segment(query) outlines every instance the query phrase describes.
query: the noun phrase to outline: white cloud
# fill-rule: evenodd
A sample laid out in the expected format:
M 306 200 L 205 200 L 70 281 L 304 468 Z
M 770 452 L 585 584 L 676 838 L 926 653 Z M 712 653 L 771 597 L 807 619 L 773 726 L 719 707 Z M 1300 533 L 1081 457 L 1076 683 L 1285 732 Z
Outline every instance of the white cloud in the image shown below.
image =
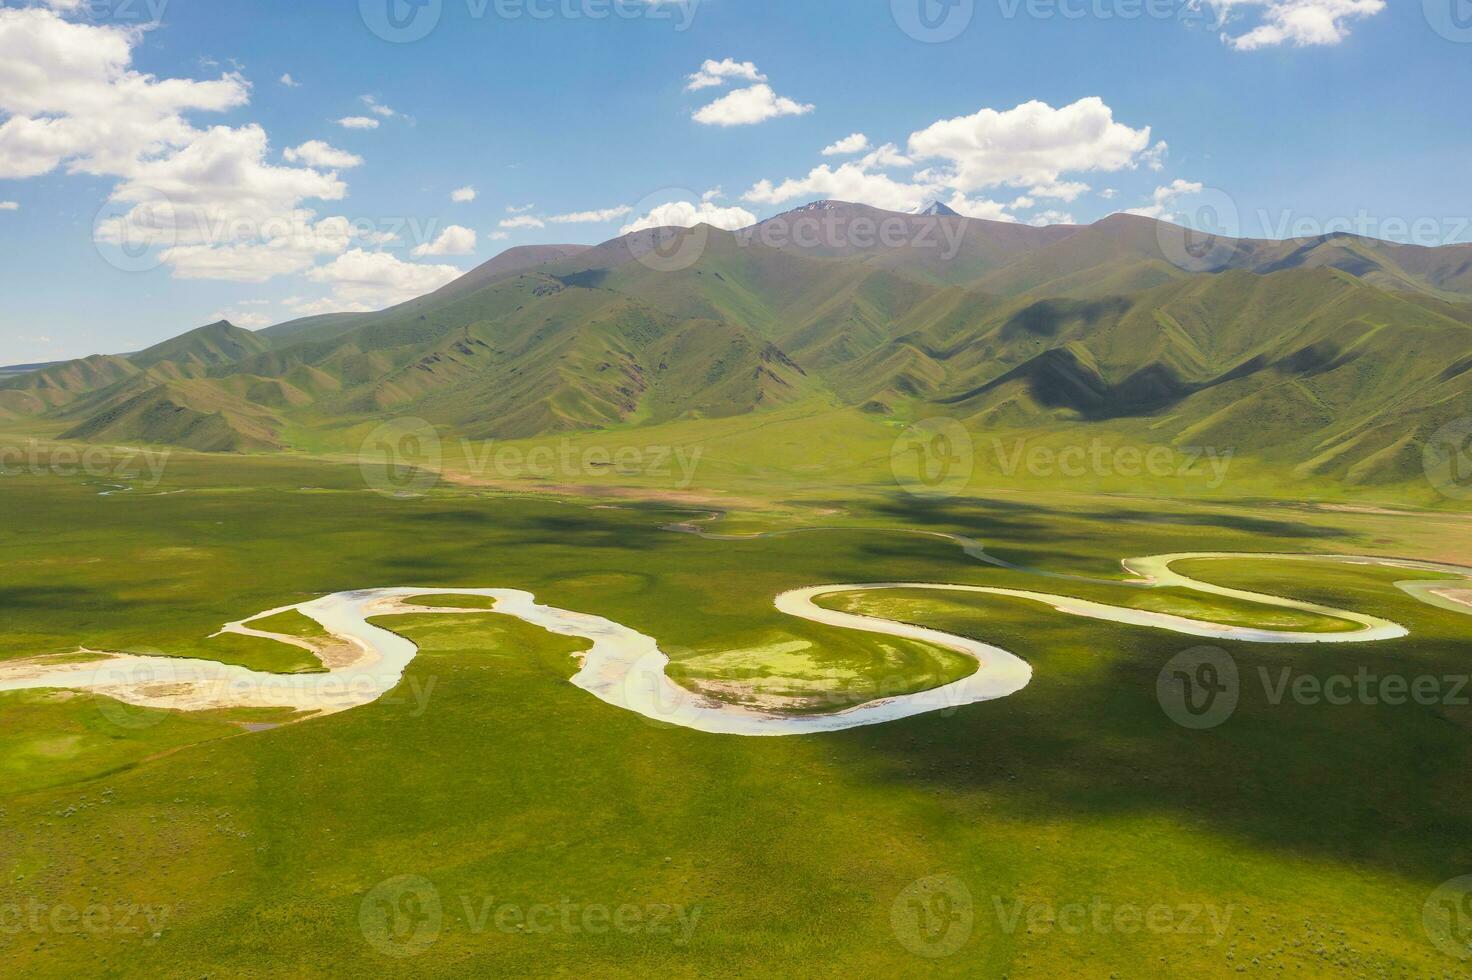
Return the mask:
M 378 120 L 369 117 L 357 116 L 351 116 L 337 120 L 338 125 L 344 128 L 359 130 L 373 130 L 379 128 L 380 124 Z
M 259 237 L 226 243 L 212 242 L 179 244 L 163 249 L 159 257 L 171 267 L 175 278 L 220 280 L 243 282 L 263 282 L 278 276 L 300 274 L 313 268 L 320 257 L 342 255 L 356 239 L 381 244 L 397 237 L 389 233 L 362 233 L 353 229 L 345 217 L 332 217 L 313 222 L 311 211 L 302 211 L 289 216 L 283 215 L 267 224 Z M 147 241 L 148 231 L 133 233 L 132 241 Z
M 111 196 L 120 212 L 98 223 L 95 234 L 100 242 L 155 245 L 176 278 L 261 282 L 276 276 L 301 273 L 312 267 L 319 257 L 340 255 L 356 238 L 381 243 L 393 235 L 354 227 L 342 216 L 318 218 L 312 209 L 301 206 L 306 199 L 337 200 L 346 195 L 346 185 L 333 172 L 267 165 L 268 139 L 260 126 L 214 127 L 183 150 L 140 167 L 135 178 L 120 183 Z
M 218 310 L 209 315 L 208 322 L 228 321 L 235 326 L 252 330 L 271 325 L 274 319 L 268 315 L 256 312 L 250 312 L 236 309 Z M 239 305 L 249 305 L 243 303 Z
M 790 179 L 774 185 L 770 180 L 761 180 L 742 196 L 749 203 L 778 205 L 798 200 L 823 198 L 863 203 L 883 209 L 906 212 L 923 207 L 936 197 L 942 188 L 934 184 L 922 184 L 896 179 L 887 174 L 875 172 L 860 161 L 843 164 L 835 168 L 825 164 L 812 169 L 806 177 Z
M 625 205 L 605 209 L 576 212 L 552 216 L 545 219 L 549 222 L 559 224 L 588 223 L 604 223 L 624 217 L 632 213 L 633 208 Z
M 522 214 L 530 211 L 535 208 L 535 204 L 526 204 L 528 205 L 516 206 L 507 206 L 505 209 L 508 214 Z
M 20 206 L 18 202 L 6 200 L 7 201 L 0 201 L 0 211 L 18 211 Z
M 540 229 L 545 227 L 545 222 L 538 218 L 530 215 L 520 215 L 506 219 L 502 219 L 499 223 L 500 229 Z
M 21 9 L 0 8 L 0 168 L 0 177 L 18 178 L 43 174 L 63 165 L 70 171 L 119 179 L 109 196 L 110 208 L 99 220 L 94 235 L 102 243 L 152 246 L 177 278 L 258 281 L 308 270 L 320 257 L 340 255 L 350 247 L 355 233 L 344 217 L 321 217 L 304 202 L 342 200 L 348 187 L 330 168 L 345 169 L 362 161 L 319 140 L 286 150 L 285 160 L 306 166 L 273 166 L 269 138 L 260 125 L 194 127 L 184 114 L 227 110 L 248 103 L 250 85 L 236 73 L 203 82 L 141 74 L 132 68 L 134 48 L 150 35 L 147 31 L 64 21 L 48 10 L 30 7 Z
M 452 191 L 451 195 L 451 200 L 456 203 L 464 203 L 473 202 L 477 196 L 477 192 L 473 186 L 465 186 Z
M 1177 179 L 1169 185 L 1157 187 L 1152 196 L 1153 203 L 1149 206 L 1127 209 L 1127 213 L 1168 221 L 1175 217 L 1171 210 L 1172 203 L 1179 197 L 1200 193 L 1204 188 L 1202 183 Z
M 296 88 L 301 86 L 301 83 L 294 79 L 290 73 L 285 73 L 279 78 L 279 83 L 284 86 L 290 88 Z
M 508 233 L 503 231 L 495 231 L 490 233 L 486 236 L 489 240 L 498 241 L 502 241 L 506 240 L 510 237 Z
M 1158 172 L 1164 169 L 1164 159 L 1168 152 L 1169 147 L 1167 141 L 1161 140 L 1142 155 L 1141 160 L 1146 163 L 1151 170 Z
M 763 83 L 733 91 L 700 109 L 694 113 L 692 118 L 701 124 L 725 127 L 756 124 L 770 119 L 785 116 L 803 115 L 813 111 L 815 106 L 808 104 L 801 104 L 789 98 L 777 95 L 769 85 Z
M 907 154 L 887 143 L 857 159 L 838 165 L 822 164 L 804 176 L 779 182 L 760 180 L 742 196 L 750 203 L 777 205 L 817 198 L 851 201 L 900 212 L 914 211 L 938 199 L 967 216 L 1016 221 L 1008 209 L 1029 209 L 1042 199 L 1072 202 L 1090 189 L 1089 184 L 1064 176 L 1074 172 L 1126 170 L 1156 161 L 1166 152 L 1163 140 L 1151 148 L 1149 127 L 1135 129 L 1114 121 L 1111 109 L 1098 98 L 1086 98 L 1057 110 L 1041 102 L 1030 102 L 1005 111 L 984 109 L 973 115 L 941 121 L 910 135 Z M 1009 205 L 972 194 L 999 185 L 1025 191 Z M 916 161 L 929 161 L 932 165 L 904 176 L 892 171 L 916 167 Z
M 1090 185 L 1081 182 L 1061 181 L 1053 181 L 1033 186 L 1028 189 L 1028 193 L 1035 198 L 1041 198 L 1061 200 L 1067 202 L 1072 202 L 1084 193 L 1090 190 Z
M 1029 224 L 1040 227 L 1057 224 L 1075 224 L 1075 219 L 1072 214 L 1057 210 L 1047 210 L 1036 215 L 1029 219 Z
M 1260 11 L 1259 23 L 1244 33 L 1234 35 L 1224 30 L 1222 36 L 1227 45 L 1242 52 L 1288 44 L 1297 47 L 1338 45 L 1350 34 L 1348 22 L 1373 17 L 1386 9 L 1386 0 L 1197 0 L 1211 6 L 1217 13 L 1223 29 L 1241 12 L 1256 9 Z
M 450 225 L 432 242 L 419 245 L 413 249 L 412 254 L 417 257 L 464 255 L 474 252 L 477 244 L 477 236 L 474 230 L 456 225 Z
M 1103 199 L 1108 200 L 1114 200 L 1118 195 L 1118 191 L 1113 188 L 1105 188 L 1099 192 L 1099 196 Z
M 703 201 L 698 205 L 688 201 L 675 201 L 657 206 L 644 216 L 622 227 L 619 233 L 626 234 L 651 228 L 672 227 L 692 227 L 698 224 L 708 224 L 717 228 L 734 231 L 751 226 L 758 221 L 755 215 L 741 207 L 721 207 L 708 201 Z
M 314 167 L 348 169 L 362 165 L 363 159 L 357 155 L 335 148 L 321 140 L 312 140 L 293 148 L 286 149 L 283 154 L 284 159 L 292 163 L 301 162 Z
M 855 133 L 826 147 L 822 151 L 822 155 L 826 156 L 849 155 L 861 152 L 869 148 L 870 143 L 866 135 L 862 133 Z
M 41 176 L 65 164 L 70 172 L 104 176 L 128 176 L 144 161 L 190 143 L 198 133 L 183 117 L 189 111 L 219 112 L 247 103 L 250 86 L 237 73 L 223 74 L 217 80 L 162 79 L 131 69 L 132 51 L 145 32 L 119 27 L 67 22 L 48 9 L 0 7 L 0 116 L 6 117 L 0 128 L 0 180 Z
M 147 213 L 134 216 L 140 227 L 152 226 L 172 237 L 155 236 L 155 240 L 176 240 L 184 243 L 278 237 L 266 228 L 274 220 L 300 218 L 299 203 L 306 199 L 339 200 L 346 196 L 347 185 L 333 174 L 306 168 L 277 167 L 264 163 L 270 146 L 264 129 L 253 124 L 235 129 L 220 126 L 198 134 L 192 143 L 176 153 L 140 164 L 112 195 L 114 201 L 147 207 Z
M 309 309 L 315 312 L 337 311 L 348 312 L 382 309 L 438 289 L 462 275 L 461 270 L 453 266 L 405 262 L 388 253 L 353 249 L 338 257 L 332 262 L 314 269 L 308 275 L 308 279 L 333 286 L 331 300 L 295 305 L 296 312 L 302 313 Z
M 360 307 L 353 309 L 346 309 L 338 305 L 337 301 L 330 297 L 326 297 L 312 300 L 305 297 L 295 296 L 283 300 L 283 305 L 298 317 L 304 317 L 342 312 L 367 312 L 372 308 L 366 307 Z
M 185 245 L 168 248 L 160 254 L 171 267 L 174 278 L 182 280 L 211 280 L 259 283 L 278 276 L 299 274 L 314 266 L 314 255 L 309 251 L 256 243 L 242 243 L 230 245 Z
M 398 115 L 395 110 L 379 102 L 372 95 L 365 95 L 361 97 L 362 103 L 374 114 L 384 118 L 392 118 Z
M 972 115 L 940 121 L 910 136 L 908 149 L 914 158 L 941 161 L 932 177 L 965 192 L 998 185 L 1044 188 L 1058 186 L 1062 173 L 1092 171 L 1112 172 L 1134 167 L 1149 147 L 1150 127 L 1135 129 L 1114 120 L 1112 110 L 1099 97 L 1089 97 L 1057 109 L 1035 100 L 1006 111 L 984 109 Z
M 971 198 L 960 192 L 956 192 L 950 199 L 944 202 L 950 208 L 963 216 L 997 221 L 1016 222 L 1016 218 L 1007 212 L 1008 205 L 981 198 Z M 1013 207 L 1019 206 L 1014 202 Z
M 687 91 L 691 91 L 724 85 L 727 81 L 734 78 L 754 82 L 764 82 L 768 78 L 751 62 L 737 62 L 733 59 L 727 58 L 720 61 L 706 60 L 698 71 L 688 77 Z

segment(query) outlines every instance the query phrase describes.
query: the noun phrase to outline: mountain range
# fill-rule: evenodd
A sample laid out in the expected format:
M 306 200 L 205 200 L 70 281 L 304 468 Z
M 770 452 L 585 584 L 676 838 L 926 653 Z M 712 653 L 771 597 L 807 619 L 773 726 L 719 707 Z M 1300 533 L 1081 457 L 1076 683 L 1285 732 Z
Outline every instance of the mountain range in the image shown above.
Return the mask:
M 1226 445 L 1297 472 L 1360 484 L 1399 482 L 1419 473 L 1422 441 L 1445 422 L 1472 414 L 1472 245 L 1420 248 L 1342 234 L 1283 241 L 1226 238 L 1196 249 L 1177 226 L 1122 213 L 1089 225 L 1033 226 L 968 218 L 937 208 L 909 215 L 823 200 L 734 233 L 708 227 L 645 230 L 594 246 L 514 247 L 434 293 L 379 312 L 317 316 L 251 332 L 222 320 L 132 355 L 102 355 L 0 375 L 0 419 L 42 422 L 68 440 L 169 444 L 222 453 L 296 447 L 303 434 L 339 430 L 387 416 L 414 416 L 470 438 L 508 438 L 808 407 L 815 413 L 846 405 L 883 420 L 947 415 L 978 431 L 1040 431 L 1080 425 L 1166 445 Z

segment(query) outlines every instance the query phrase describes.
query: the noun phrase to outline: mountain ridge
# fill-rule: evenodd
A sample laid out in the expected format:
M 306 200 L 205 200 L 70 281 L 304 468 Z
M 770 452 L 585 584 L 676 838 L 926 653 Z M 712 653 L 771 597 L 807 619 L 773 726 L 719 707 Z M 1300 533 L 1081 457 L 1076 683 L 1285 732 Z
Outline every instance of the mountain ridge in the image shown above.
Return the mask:
M 1251 451 L 1303 475 L 1371 483 L 1409 479 L 1419 465 L 1418 445 L 1437 424 L 1472 411 L 1472 361 L 1472 281 L 1462 277 L 1472 246 L 1426 251 L 1342 234 L 1287 241 L 1222 240 L 1209 253 L 1221 266 L 1204 272 L 1170 259 L 1180 230 L 1142 216 L 1118 214 L 1089 225 L 1040 228 L 949 214 L 907 214 L 822 200 L 733 233 L 713 228 L 649 229 L 592 246 L 531 246 L 506 251 L 435 292 L 375 313 L 327 315 L 250 332 L 221 320 L 129 356 L 98 355 L 0 379 L 0 415 L 65 423 L 67 438 L 156 442 L 212 451 L 267 451 L 289 447 L 288 431 L 329 430 L 390 415 L 411 415 L 474 438 L 528 438 L 548 433 L 741 415 L 794 405 L 861 407 L 873 417 L 948 415 L 977 430 L 1080 427 L 1169 444 L 1207 437 L 1248 443 Z M 892 237 L 858 240 L 873 228 L 888 228 Z

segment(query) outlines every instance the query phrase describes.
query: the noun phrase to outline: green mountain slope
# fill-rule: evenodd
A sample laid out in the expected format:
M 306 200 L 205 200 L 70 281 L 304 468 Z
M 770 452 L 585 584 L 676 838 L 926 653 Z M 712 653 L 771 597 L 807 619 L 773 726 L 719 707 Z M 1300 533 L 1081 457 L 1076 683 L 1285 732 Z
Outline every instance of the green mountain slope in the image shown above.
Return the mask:
M 220 451 L 257 451 L 290 446 L 303 433 L 339 432 L 386 417 L 412 416 L 471 438 L 507 438 L 797 410 L 844 420 L 948 414 L 977 432 L 1068 433 L 1174 446 L 1213 445 L 1258 458 L 1288 475 L 1361 485 L 1395 483 L 1419 476 L 1421 444 L 1438 426 L 1472 411 L 1472 248 L 1419 249 L 1341 235 L 1294 241 L 1215 242 L 1213 271 L 1195 272 L 1172 260 L 1179 231 L 1139 216 L 1116 215 L 1087 227 L 1032 228 L 947 215 L 900 215 L 834 202 L 821 202 L 735 234 L 708 228 L 644 231 L 593 247 L 555 246 L 511 250 L 436 292 L 378 313 L 318 316 L 253 333 L 218 322 L 129 357 L 94 357 L 0 379 L 0 414 L 64 423 L 70 438 L 170 443 Z

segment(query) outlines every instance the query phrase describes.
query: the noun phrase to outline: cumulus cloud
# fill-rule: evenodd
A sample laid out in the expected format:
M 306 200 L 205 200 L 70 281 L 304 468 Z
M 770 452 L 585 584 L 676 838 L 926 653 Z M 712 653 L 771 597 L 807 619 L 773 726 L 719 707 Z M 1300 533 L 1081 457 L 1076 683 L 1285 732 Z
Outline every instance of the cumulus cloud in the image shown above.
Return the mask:
M 345 217 L 320 217 L 308 201 L 342 201 L 348 190 L 336 171 L 359 165 L 362 159 L 317 140 L 284 151 L 285 166 L 271 163 L 270 139 L 260 125 L 196 127 L 187 116 L 236 108 L 249 101 L 250 85 L 236 72 L 205 81 L 156 77 L 133 69 L 134 49 L 150 35 L 146 31 L 63 19 L 49 9 L 34 7 L 0 9 L 0 178 L 34 177 L 64 167 L 70 172 L 114 178 L 108 206 L 93 230 L 98 242 L 156 248 L 159 259 L 178 278 L 257 282 L 310 270 L 321 258 L 340 256 L 357 240 L 383 242 L 384 234 L 352 227 Z
M 278 276 L 299 274 L 313 267 L 315 257 L 312 251 L 285 245 L 242 243 L 229 245 L 184 245 L 167 248 L 161 256 L 172 267 L 174 278 L 184 280 L 210 280 L 244 282 L 263 282 Z
M 822 151 L 822 155 L 829 156 L 849 155 L 861 152 L 869 148 L 870 143 L 867 136 L 862 133 L 855 133 L 826 147 Z
M 692 118 L 701 124 L 725 127 L 756 124 L 773 118 L 806 114 L 814 111 L 815 105 L 799 103 L 792 99 L 777 95 L 770 85 L 763 83 L 733 91 L 696 111 Z
M 0 201 L 0 211 L 18 211 L 20 206 L 18 202 L 6 200 L 7 201 Z
M 963 216 L 997 221 L 1016 222 L 1016 217 L 1008 213 L 1008 205 L 983 198 L 970 197 L 964 193 L 956 192 L 947 200 L 942 201 L 950 208 Z M 1016 201 L 1012 203 L 1011 208 L 1021 207 Z M 1030 201 L 1025 207 L 1032 206 Z
M 1035 185 L 1029 188 L 1029 193 L 1032 197 L 1061 200 L 1065 202 L 1072 202 L 1084 193 L 1090 190 L 1090 186 L 1086 183 L 1070 181 L 1057 180 Z
M 1215 9 L 1223 29 L 1256 10 L 1258 23 L 1243 33 L 1234 34 L 1225 29 L 1222 35 L 1224 42 L 1236 50 L 1247 51 L 1284 45 L 1299 47 L 1337 45 L 1350 35 L 1349 22 L 1373 17 L 1387 8 L 1386 0 L 1197 0 Z
M 417 257 L 466 255 L 474 252 L 477 244 L 477 236 L 474 230 L 456 225 L 449 225 L 432 242 L 421 244 L 413 249 L 412 254 Z
M 705 88 L 722 86 L 732 79 L 739 79 L 751 82 L 764 82 L 768 78 L 751 62 L 737 62 L 733 59 L 727 58 L 720 61 L 706 60 L 698 71 L 687 77 L 686 91 L 693 91 Z
M 1134 167 L 1150 146 L 1150 127 L 1135 129 L 1114 120 L 1112 110 L 1099 97 L 1089 97 L 1058 109 L 1038 100 L 1003 111 L 986 108 L 972 115 L 939 121 L 909 137 L 909 151 L 916 159 L 938 161 L 937 177 L 957 189 L 968 191 L 1000 185 L 1049 188 L 1058 186 L 1063 172 L 1115 171 Z
M 294 79 L 290 73 L 285 73 L 279 78 L 279 83 L 284 86 L 290 88 L 295 88 L 300 87 L 301 83 Z
M 699 204 L 681 200 L 660 205 L 652 209 L 649 213 L 622 227 L 619 233 L 626 234 L 651 228 L 674 227 L 692 227 L 699 224 L 707 224 L 717 228 L 733 231 L 748 227 L 758 222 L 755 215 L 741 207 L 722 207 L 709 200 L 702 200 Z
M 285 149 L 283 158 L 292 163 L 301 162 L 313 167 L 348 169 L 362 165 L 363 159 L 356 155 L 333 147 L 323 141 L 313 139 L 297 147 Z
M 589 223 L 604 223 L 624 217 L 632 213 L 633 207 L 622 205 L 616 207 L 556 215 L 546 218 L 548 222 L 560 224 Z
M 361 130 L 373 130 L 379 128 L 380 124 L 378 120 L 370 117 L 358 116 L 343 117 L 337 121 L 338 125 L 346 129 Z
M 477 197 L 477 192 L 473 186 L 466 186 L 454 190 L 451 194 L 451 200 L 456 203 L 464 203 L 473 202 Z
M 822 198 L 858 202 L 889 210 L 913 211 L 929 203 L 941 188 L 934 184 L 923 184 L 895 178 L 888 174 L 874 171 L 860 162 L 851 162 L 835 167 L 825 164 L 812 169 L 805 177 L 791 178 L 776 184 L 769 180 L 761 180 L 743 195 L 743 200 L 757 204 L 779 205 L 799 200 Z
M 265 162 L 270 148 L 267 134 L 258 124 L 236 128 L 218 126 L 197 134 L 193 142 L 174 154 L 138 164 L 113 193 L 112 201 L 135 205 L 137 228 L 155 227 L 159 233 L 154 239 L 187 243 L 258 237 L 274 219 L 298 217 L 303 199 L 340 200 L 346 195 L 347 185 L 334 174 L 311 169 L 273 166 Z M 138 209 L 146 206 L 147 216 Z
M 1164 160 L 1169 148 L 1165 140 L 1159 141 L 1142 155 L 1141 160 L 1153 171 L 1160 172 L 1164 167 Z
M 163 79 L 132 69 L 132 50 L 143 34 L 127 28 L 68 22 L 47 8 L 0 8 L 0 166 L 0 180 L 41 176 L 65 165 L 70 172 L 102 176 L 128 176 L 144 161 L 190 143 L 198 133 L 183 117 L 190 111 L 221 112 L 247 103 L 250 86 L 235 72 L 213 80 Z
M 511 218 L 503 219 L 499 222 L 499 227 L 506 230 L 529 229 L 540 229 L 545 227 L 545 222 L 534 216 L 522 214 Z
M 304 210 L 295 213 L 275 216 L 260 228 L 250 224 L 238 240 L 195 242 L 173 245 L 161 250 L 160 258 L 171 267 L 174 277 L 180 279 L 203 279 L 245 282 L 263 282 L 278 276 L 301 274 L 313 268 L 319 258 L 343 254 L 356 240 L 380 243 L 396 237 L 388 233 L 362 233 L 353 228 L 345 217 L 332 217 L 315 220 L 312 212 Z M 148 242 L 150 234 L 160 237 L 173 233 L 171 229 L 153 225 L 127 228 L 126 224 L 99 228 L 98 240 L 109 241 Z M 137 209 L 119 221 L 136 221 Z M 213 232 L 222 236 L 228 233 L 217 229 Z
M 1152 204 L 1142 207 L 1127 209 L 1127 213 L 1163 220 L 1173 220 L 1175 216 L 1171 209 L 1173 202 L 1180 197 L 1200 193 L 1203 189 L 1203 183 L 1177 179 L 1168 185 L 1157 187 L 1152 196 Z
M 344 312 L 356 312 L 382 309 L 438 289 L 462 275 L 461 270 L 453 266 L 405 262 L 388 253 L 352 249 L 329 263 L 313 269 L 308 275 L 310 280 L 330 285 L 334 291 L 327 302 L 327 309 Z M 294 306 L 299 314 L 309 308 L 304 302 Z M 328 311 L 319 306 L 316 312 Z
M 1072 202 L 1091 189 L 1089 185 L 1070 176 L 1081 172 L 1113 172 L 1156 163 L 1166 150 L 1163 140 L 1152 146 L 1150 127 L 1134 128 L 1115 121 L 1111 109 L 1098 98 L 1086 98 L 1058 109 L 1041 102 L 1028 102 L 1009 110 L 984 109 L 972 115 L 939 121 L 909 136 L 907 152 L 887 143 L 841 165 L 821 164 L 801 177 L 759 181 L 742 196 L 747 203 L 780 205 L 806 199 L 823 198 L 853 201 L 895 211 L 912 211 L 939 200 L 961 213 L 996 220 L 1016 220 L 1008 211 L 1033 208 L 1039 199 Z M 1000 186 L 1022 190 L 1009 206 L 977 193 Z
M 1034 226 L 1039 227 L 1057 224 L 1074 224 L 1075 220 L 1072 214 L 1058 210 L 1049 210 L 1038 213 L 1029 219 L 1028 223 Z

